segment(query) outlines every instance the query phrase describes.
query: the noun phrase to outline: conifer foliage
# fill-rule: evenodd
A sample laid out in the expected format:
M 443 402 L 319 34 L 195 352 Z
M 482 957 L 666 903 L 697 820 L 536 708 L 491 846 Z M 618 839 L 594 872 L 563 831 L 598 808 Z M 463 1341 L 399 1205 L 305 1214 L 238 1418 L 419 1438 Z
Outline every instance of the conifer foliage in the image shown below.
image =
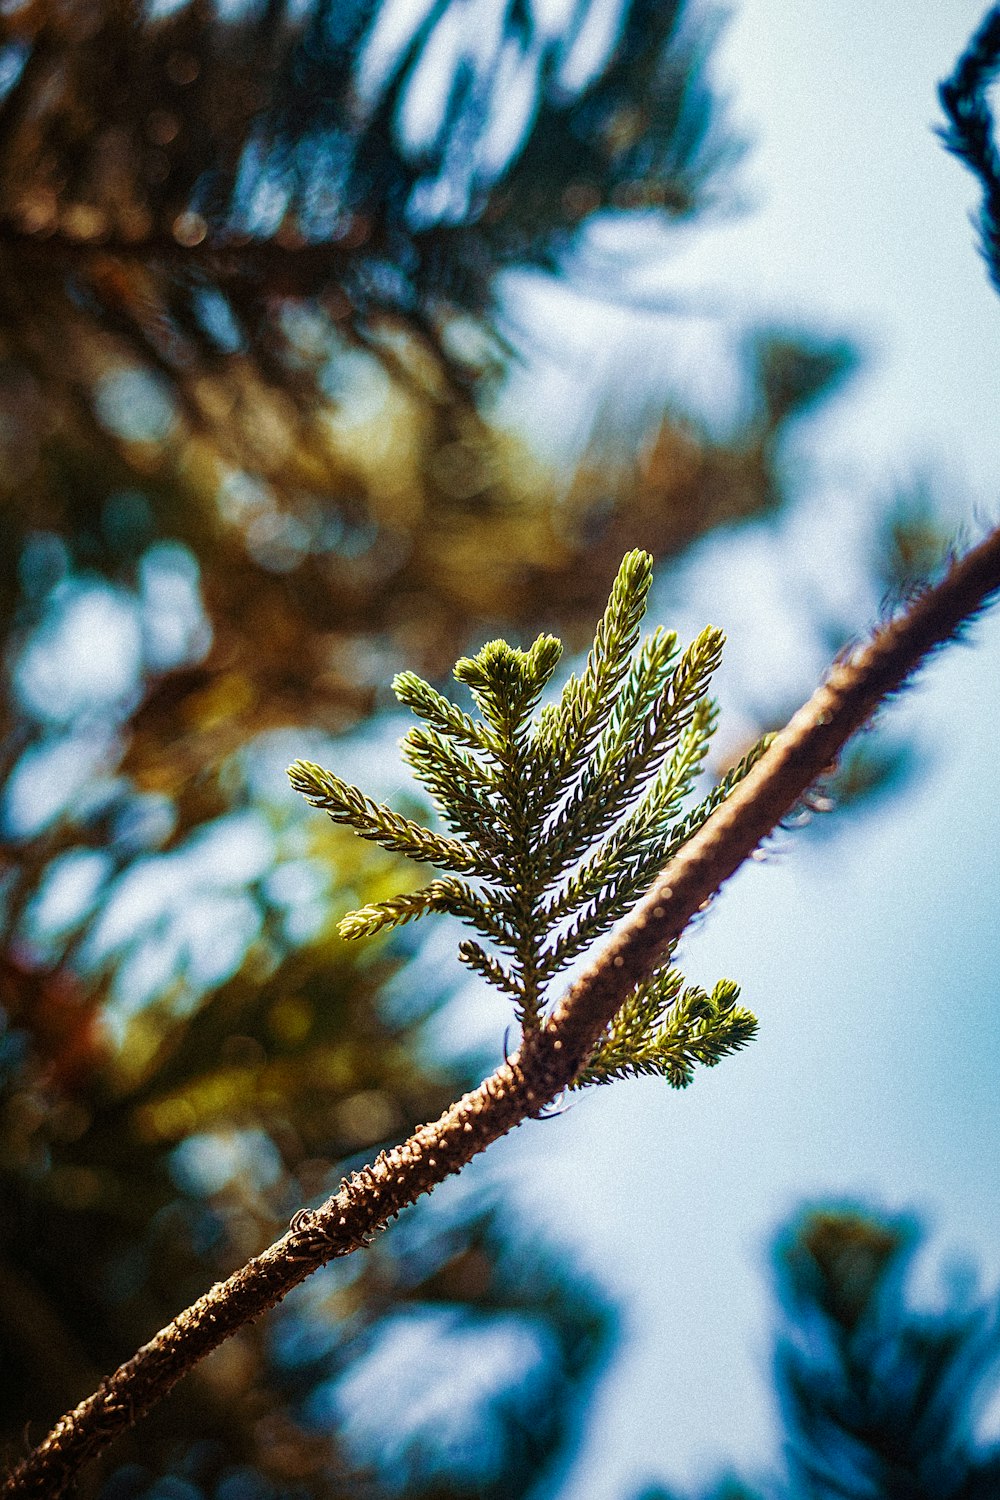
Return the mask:
M 787 1472 L 758 1489 L 731 1479 L 702 1493 L 699 1500 L 994 1500 L 1000 1492 L 1000 1442 L 983 1414 L 994 1409 L 1000 1384 L 1000 1298 L 979 1296 L 973 1280 L 960 1279 L 934 1310 L 914 1304 L 912 1270 L 922 1237 L 914 1221 L 841 1206 L 811 1209 L 782 1231 L 774 1256 L 782 1309 L 774 1370 Z M 656 1486 L 634 1500 L 680 1500 L 679 1493 Z
M 468 689 L 481 717 L 477 719 L 410 671 L 396 676 L 396 697 L 423 721 L 402 739 L 402 754 L 433 799 L 447 832 L 432 831 L 372 800 L 331 772 L 301 760 L 290 768 L 291 783 L 315 805 L 371 842 L 438 868 L 443 874 L 421 889 L 351 911 L 339 926 L 343 937 L 357 939 L 437 911 L 458 916 L 485 941 L 462 941 L 458 954 L 466 965 L 509 996 L 526 1031 L 540 1025 L 554 980 L 628 911 L 661 869 L 735 786 L 767 746 L 763 740 L 691 811 L 682 810 L 705 761 L 717 714 L 707 688 L 721 657 L 723 634 L 708 626 L 682 651 L 676 633 L 658 628 L 640 644 L 640 628 L 652 581 L 652 557 L 638 549 L 624 557 L 585 665 L 568 679 L 559 696 L 535 712 L 562 655 L 561 641 L 543 633 L 526 651 L 495 639 L 456 664 L 454 677 Z M 738 986 L 722 979 L 710 994 L 685 982 L 668 960 L 626 1001 L 577 1081 L 577 1086 L 638 1074 L 659 1074 L 677 1088 L 690 1083 L 695 1063 L 712 1065 L 753 1038 L 757 1021 L 737 1003 Z

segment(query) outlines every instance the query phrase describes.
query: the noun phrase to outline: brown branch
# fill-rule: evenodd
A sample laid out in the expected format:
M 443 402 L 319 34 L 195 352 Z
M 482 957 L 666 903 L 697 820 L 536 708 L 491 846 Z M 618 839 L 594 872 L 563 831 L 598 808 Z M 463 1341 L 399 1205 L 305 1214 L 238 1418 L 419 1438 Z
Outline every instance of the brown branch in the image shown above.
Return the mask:
M 339 282 L 357 256 L 358 240 L 348 237 L 346 242 L 301 242 L 245 236 L 206 236 L 194 243 L 186 242 L 165 230 L 148 234 L 133 240 L 107 232 L 87 238 L 73 237 L 57 229 L 27 230 L 8 217 L 0 216 L 0 248 L 40 263 L 50 263 L 74 269 L 106 257 L 144 267 L 165 265 L 178 268 L 197 268 L 200 272 L 225 278 L 258 280 L 292 293 L 306 294 Z
M 601 1033 L 638 980 L 659 962 L 690 920 L 791 809 L 884 699 L 896 691 L 934 649 L 956 635 L 1000 588 L 1000 528 L 949 570 L 942 581 L 838 665 L 739 787 L 672 861 L 644 900 L 560 1002 L 546 1025 L 526 1037 L 518 1054 L 444 1114 L 342 1184 L 340 1191 L 320 1208 L 297 1214 L 285 1236 L 178 1316 L 61 1421 L 7 1479 L 2 1495 L 52 1499 L 63 1494 L 79 1469 L 161 1399 L 188 1370 L 238 1328 L 260 1316 L 318 1267 L 363 1245 L 394 1216 L 505 1133 L 542 1110 L 574 1079 Z

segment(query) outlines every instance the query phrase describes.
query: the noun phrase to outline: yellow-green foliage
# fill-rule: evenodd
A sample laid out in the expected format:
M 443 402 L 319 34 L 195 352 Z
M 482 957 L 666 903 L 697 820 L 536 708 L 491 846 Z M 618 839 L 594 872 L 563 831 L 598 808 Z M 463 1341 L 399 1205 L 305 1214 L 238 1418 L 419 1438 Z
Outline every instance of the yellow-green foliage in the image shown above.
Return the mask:
M 652 558 L 638 549 L 624 557 L 584 668 L 566 682 L 559 697 L 534 713 L 563 653 L 560 640 L 543 634 L 525 651 L 496 639 L 456 664 L 454 675 L 469 691 L 481 718 L 475 718 L 413 673 L 400 673 L 393 683 L 396 696 L 422 720 L 402 740 L 402 753 L 433 799 L 447 832 L 434 832 L 372 800 L 334 774 L 308 762 L 295 762 L 290 780 L 312 803 L 374 843 L 446 872 L 425 887 L 353 910 L 339 925 L 344 938 L 361 938 L 432 912 L 447 912 L 467 922 L 489 946 L 468 939 L 459 946 L 461 961 L 512 997 L 524 1028 L 538 1026 L 554 980 L 630 909 L 662 868 L 750 768 L 765 746 L 762 741 L 685 817 L 682 808 L 703 765 L 717 714 L 707 686 L 721 656 L 723 633 L 709 626 L 682 652 L 675 633 L 658 629 L 640 644 L 639 633 L 652 580 Z M 579 1083 L 657 1072 L 677 1087 L 689 1082 L 694 1062 L 712 1064 L 753 1036 L 755 1018 L 735 1004 L 738 990 L 725 980 L 710 994 L 683 986 L 682 976 L 667 964 L 636 989 L 600 1043 Z

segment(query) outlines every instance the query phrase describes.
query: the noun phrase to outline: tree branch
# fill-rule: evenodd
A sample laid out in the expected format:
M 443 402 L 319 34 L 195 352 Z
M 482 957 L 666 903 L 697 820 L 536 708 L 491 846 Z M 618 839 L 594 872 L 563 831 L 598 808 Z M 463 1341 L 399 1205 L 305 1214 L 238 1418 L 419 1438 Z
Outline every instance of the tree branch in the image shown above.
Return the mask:
M 85 268 L 102 257 L 135 264 L 141 268 L 165 266 L 180 270 L 192 270 L 228 281 L 258 280 L 281 293 L 305 295 L 342 284 L 358 255 L 359 245 L 376 254 L 380 245 L 370 240 L 370 226 L 360 222 L 338 241 L 319 242 L 276 238 L 209 234 L 207 226 L 194 232 L 201 237 L 186 240 L 171 232 L 152 232 L 132 240 L 102 231 L 88 238 L 76 238 L 47 226 L 44 230 L 25 229 L 9 218 L 0 217 L 0 248 L 34 262 L 59 265 L 69 269 Z
M 545 1026 L 526 1036 L 519 1053 L 441 1116 L 343 1182 L 340 1191 L 318 1209 L 297 1213 L 287 1234 L 185 1310 L 66 1416 L 6 1480 L 2 1495 L 52 1500 L 63 1494 L 78 1470 L 164 1397 L 189 1369 L 240 1327 L 260 1316 L 321 1265 L 363 1246 L 398 1213 L 522 1121 L 538 1115 L 577 1075 L 604 1029 L 633 988 L 665 955 L 694 915 L 785 816 L 881 703 L 898 690 L 933 650 L 956 636 L 1000 589 L 1000 528 L 949 569 L 944 579 L 839 663 L 743 782 L 682 849 L 637 908 L 562 999 Z
M 941 104 L 949 118 L 949 125 L 939 132 L 947 149 L 964 162 L 979 180 L 983 195 L 979 215 L 980 247 L 995 289 L 1000 291 L 1000 156 L 994 138 L 994 123 L 987 93 L 1000 68 L 1000 5 L 994 5 L 987 14 L 958 61 L 952 75 L 938 86 Z

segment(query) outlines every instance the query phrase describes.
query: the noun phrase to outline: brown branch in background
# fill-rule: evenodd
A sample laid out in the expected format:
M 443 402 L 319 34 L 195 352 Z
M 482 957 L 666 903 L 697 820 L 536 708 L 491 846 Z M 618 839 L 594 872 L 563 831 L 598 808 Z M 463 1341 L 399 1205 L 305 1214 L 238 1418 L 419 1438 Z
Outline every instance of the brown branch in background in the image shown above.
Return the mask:
M 288 1233 L 184 1311 L 68 1414 L 6 1480 L 2 1495 L 51 1499 L 63 1494 L 81 1467 L 163 1398 L 187 1371 L 239 1328 L 260 1316 L 317 1268 L 364 1245 L 397 1214 L 501 1136 L 542 1110 L 577 1076 L 601 1033 L 631 991 L 662 959 L 695 914 L 789 812 L 883 700 L 898 690 L 933 650 L 956 636 L 1000 588 L 1000 528 L 953 566 L 943 579 L 838 665 L 776 739 L 761 761 L 663 872 L 653 888 L 557 1006 L 548 1023 L 525 1038 L 519 1053 L 440 1117 L 354 1175 L 321 1208 L 297 1214 Z
M 70 269 L 86 267 L 102 257 L 144 267 L 169 265 L 232 281 L 262 281 L 280 294 L 305 295 L 326 290 L 345 281 L 359 244 L 369 241 L 368 227 L 363 225 L 353 237 L 346 234 L 335 244 L 235 236 L 209 236 L 203 224 L 193 228 L 191 240 L 166 231 L 152 232 L 134 240 L 107 233 L 75 238 L 56 230 L 30 231 L 0 216 L 0 247 L 28 261 L 56 264 Z M 379 244 L 365 244 L 367 249 L 378 251 Z

